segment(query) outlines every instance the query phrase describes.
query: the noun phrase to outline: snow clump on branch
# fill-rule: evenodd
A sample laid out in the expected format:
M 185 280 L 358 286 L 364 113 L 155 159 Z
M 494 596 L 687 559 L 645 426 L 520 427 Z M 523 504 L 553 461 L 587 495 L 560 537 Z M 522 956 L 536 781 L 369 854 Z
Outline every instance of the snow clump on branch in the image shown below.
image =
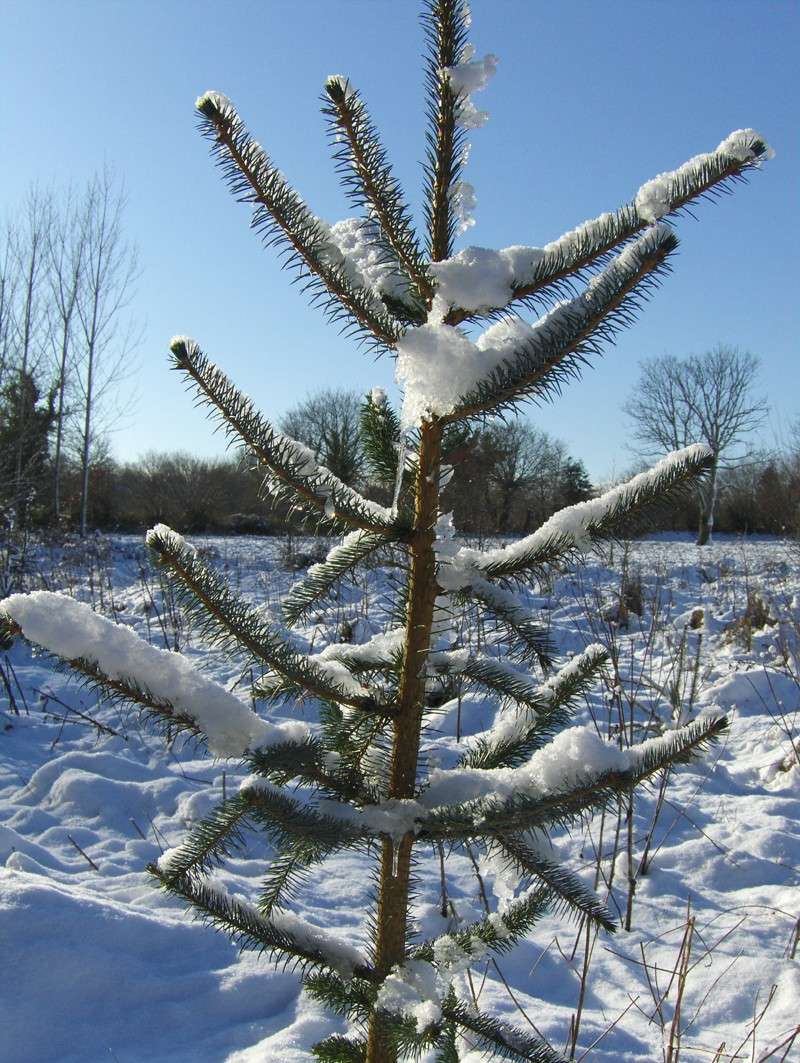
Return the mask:
M 376 1006 L 381 1009 L 413 1019 L 416 1023 L 418 1029 L 423 1030 L 441 1018 L 441 1005 L 446 989 L 435 967 L 427 961 L 413 959 L 394 969 L 386 978 L 377 993 Z
M 465 51 L 465 59 L 457 65 L 444 67 L 442 73 L 449 83 L 451 88 L 459 97 L 457 116 L 458 125 L 466 129 L 478 128 L 488 121 L 489 116 L 488 112 L 477 110 L 471 99 L 471 94 L 484 89 L 495 74 L 498 60 L 496 56 L 490 53 L 481 59 L 473 60 L 474 49 L 470 45 Z
M 444 323 L 451 304 L 481 307 L 504 306 L 510 298 L 513 273 L 503 252 L 470 247 L 441 266 L 457 266 L 452 272 L 439 272 L 439 287 L 425 324 L 408 330 L 395 344 L 398 355 L 395 372 L 397 382 L 405 390 L 400 425 L 405 429 L 417 426 L 425 418 L 450 414 L 479 382 L 489 376 L 503 362 L 512 359 L 520 344 L 536 338 L 546 343 L 551 332 L 557 341 L 559 328 L 565 319 L 577 315 L 582 319 L 594 314 L 607 296 L 637 272 L 646 256 L 652 252 L 669 228 L 664 225 L 651 228 L 617 255 L 575 298 L 559 303 L 531 326 L 517 317 L 494 324 L 474 343 L 458 328 Z
M 326 254 L 330 262 L 342 266 L 353 286 L 401 300 L 408 295 L 408 281 L 404 279 L 395 263 L 387 259 L 387 253 L 377 242 L 373 224 L 361 218 L 350 216 L 329 226 L 323 222 L 319 223 L 325 229 L 329 244 Z

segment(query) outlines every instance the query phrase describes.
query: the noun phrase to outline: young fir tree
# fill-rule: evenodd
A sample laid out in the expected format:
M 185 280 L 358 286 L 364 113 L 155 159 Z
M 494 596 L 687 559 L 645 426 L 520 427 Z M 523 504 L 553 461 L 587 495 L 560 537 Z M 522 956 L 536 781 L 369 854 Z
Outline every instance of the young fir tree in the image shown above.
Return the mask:
M 161 651 L 69 599 L 43 592 L 2 602 L 6 635 L 20 633 L 62 659 L 106 696 L 135 704 L 171 733 L 182 730 L 205 740 L 212 755 L 243 758 L 252 773 L 242 788 L 149 869 L 157 880 L 202 918 L 248 946 L 300 968 L 307 992 L 350 1020 L 349 1036 L 330 1036 L 313 1049 L 320 1061 L 388 1063 L 429 1051 L 443 1063 L 456 1063 L 465 1043 L 510 1060 L 558 1060 L 548 1045 L 483 1013 L 459 993 L 460 973 L 488 954 L 509 950 L 554 903 L 612 930 L 610 913 L 577 876 L 553 861 L 541 840 L 627 794 L 638 783 L 697 754 L 724 730 L 725 719 L 703 719 L 627 750 L 605 743 L 590 728 L 568 727 L 575 698 L 591 687 L 607 656 L 595 645 L 552 672 L 549 638 L 512 589 L 609 536 L 654 502 L 704 472 L 710 452 L 698 445 L 670 455 L 652 470 L 600 497 L 565 509 L 521 542 L 488 551 L 459 546 L 438 501 L 450 471 L 442 462 L 451 438 L 477 419 L 551 397 L 630 320 L 667 270 L 678 240 L 671 225 L 659 221 L 738 182 L 768 155 L 768 145 L 752 130 L 733 132 L 719 147 L 642 186 L 633 203 L 583 224 L 547 246 L 453 250 L 472 192 L 463 179 L 465 131 L 485 118 L 470 99 L 494 71 L 494 57 L 472 59 L 464 0 L 428 0 L 425 11 L 427 116 L 424 233 L 419 233 L 360 94 L 340 75 L 326 81 L 324 102 L 337 168 L 361 217 L 328 227 L 305 205 L 223 95 L 209 91 L 197 101 L 202 128 L 235 196 L 253 205 L 253 225 L 268 245 L 276 245 L 317 302 L 373 347 L 394 354 L 404 401 L 399 416 L 373 391 L 363 409 L 364 447 L 376 477 L 396 486 L 391 509 L 369 501 L 318 464 L 306 447 L 276 432 L 190 338 L 172 341 L 173 365 L 262 467 L 266 488 L 344 539 L 292 589 L 282 606 L 286 626 L 299 621 L 362 561 L 388 551 L 404 561 L 393 629 L 360 645 L 332 645 L 312 655 L 299 652 L 289 633 L 236 595 L 178 534 L 160 525 L 147 534 L 149 546 L 209 642 L 245 656 L 261 673 L 259 713 L 195 670 L 182 656 Z M 500 911 L 429 941 L 416 936 L 409 918 L 413 863 L 425 852 L 481 846 L 517 873 L 520 893 Z M 294 915 L 288 901 L 311 873 L 318 883 L 324 860 L 353 848 L 376 870 L 376 901 L 363 950 Z M 465 744 L 459 763 L 432 769 L 420 751 L 436 718 L 432 690 L 456 681 L 495 694 L 500 706 L 493 728 Z M 253 831 L 264 831 L 275 853 L 257 900 L 228 895 L 210 875 Z M 510 658 L 455 644 L 451 620 L 458 609 L 478 609 L 504 631 Z M 270 722 L 270 707 L 289 698 L 313 698 L 322 706 L 320 727 Z M 532 325 L 517 314 L 534 307 L 550 308 Z M 518 662 L 535 663 L 547 676 L 539 681 Z M 466 330 L 491 323 L 475 340 Z

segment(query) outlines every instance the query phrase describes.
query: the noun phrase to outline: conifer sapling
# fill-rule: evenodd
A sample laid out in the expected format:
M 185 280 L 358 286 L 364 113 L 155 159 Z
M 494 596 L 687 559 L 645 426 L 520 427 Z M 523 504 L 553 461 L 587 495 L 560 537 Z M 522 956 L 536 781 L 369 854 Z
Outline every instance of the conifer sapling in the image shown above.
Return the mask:
M 627 206 L 589 221 L 543 247 L 453 248 L 469 221 L 475 193 L 463 177 L 467 133 L 488 117 L 471 100 L 495 72 L 496 57 L 475 58 L 467 39 L 469 18 L 464 0 L 426 0 L 424 15 L 427 118 L 423 227 L 419 230 L 362 97 L 345 76 L 329 77 L 322 96 L 337 168 L 357 216 L 330 226 L 314 215 L 246 127 L 229 99 L 209 91 L 196 101 L 202 129 L 235 197 L 252 205 L 252 225 L 329 315 L 370 347 L 394 357 L 403 406 L 397 414 L 378 388 L 368 394 L 362 412 L 363 445 L 375 480 L 386 485 L 393 504 L 379 505 L 337 479 L 304 445 L 276 431 L 189 337 L 171 343 L 174 366 L 264 473 L 266 491 L 338 538 L 336 546 L 289 591 L 280 625 L 237 595 L 179 534 L 159 524 L 148 533 L 147 544 L 207 642 L 244 658 L 259 675 L 257 710 L 203 675 L 182 656 L 156 649 L 77 602 L 44 591 L 0 602 L 4 635 L 23 635 L 66 663 L 102 694 L 137 706 L 170 734 L 184 730 L 205 741 L 213 756 L 243 758 L 251 773 L 242 787 L 149 869 L 159 884 L 240 943 L 300 968 L 306 991 L 349 1020 L 348 1034 L 328 1037 L 313 1048 L 320 1061 L 387 1063 L 423 1055 L 453 1063 L 471 1046 L 509 1060 L 555 1061 L 562 1057 L 542 1040 L 481 1011 L 464 992 L 464 971 L 488 955 L 507 951 L 554 905 L 612 931 L 614 921 L 598 897 L 542 845 L 551 830 L 576 823 L 664 769 L 691 759 L 725 730 L 725 719 L 707 717 L 626 750 L 602 741 L 591 728 L 570 726 L 575 700 L 593 685 L 607 658 L 602 646 L 592 645 L 558 669 L 547 632 L 514 589 L 628 526 L 633 518 L 704 472 L 711 453 L 700 444 L 666 456 L 654 469 L 601 496 L 559 512 L 529 537 L 492 550 L 459 545 L 440 499 L 450 474 L 445 455 L 468 423 L 550 398 L 625 327 L 667 272 L 678 241 L 671 221 L 684 207 L 729 189 L 770 155 L 767 143 L 753 130 L 738 130 L 712 151 L 646 183 Z M 415 934 L 410 915 L 413 861 L 469 846 L 503 861 L 518 881 L 517 895 L 476 923 L 457 924 L 428 941 Z M 333 644 L 312 654 L 299 651 L 289 632 L 361 563 L 390 555 L 398 572 L 395 626 L 361 644 Z M 290 901 L 325 861 L 344 849 L 355 849 L 376 877 L 375 907 L 359 946 L 297 916 Z M 499 708 L 492 728 L 462 743 L 458 760 L 434 767 L 436 707 L 455 682 L 492 694 Z M 255 831 L 265 833 L 274 851 L 259 897 L 229 895 L 210 874 Z M 481 650 L 458 641 L 455 617 L 472 610 L 493 622 L 498 636 Z M 312 699 L 321 707 L 319 725 L 271 720 L 270 709 L 288 699 Z M 532 324 L 520 314 L 542 311 Z

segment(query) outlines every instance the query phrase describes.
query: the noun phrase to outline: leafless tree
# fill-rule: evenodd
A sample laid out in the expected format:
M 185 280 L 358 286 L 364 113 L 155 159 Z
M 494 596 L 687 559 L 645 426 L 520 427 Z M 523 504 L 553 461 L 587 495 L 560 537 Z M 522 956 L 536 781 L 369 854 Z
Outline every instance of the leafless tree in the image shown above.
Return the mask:
M 361 404 L 361 396 L 356 392 L 343 389 L 325 389 L 309 396 L 302 402 L 287 412 L 281 420 L 281 429 L 288 435 L 302 442 L 312 450 L 317 458 L 345 483 L 351 485 L 358 483 L 363 478 L 364 458 L 359 436 L 359 424 Z
M 18 404 L 13 470 L 12 507 L 15 526 L 21 528 L 25 523 L 28 500 L 25 463 L 27 428 L 26 420 L 27 406 L 25 399 L 28 379 L 32 379 L 43 357 L 47 342 L 46 335 L 49 323 L 44 295 L 48 265 L 46 240 L 53 213 L 52 198 L 34 187 L 29 193 L 17 224 L 8 231 L 9 262 L 14 280 L 10 282 L 11 297 L 8 303 L 8 361 L 6 369 L 16 376 Z
M 543 522 L 557 509 L 589 497 L 591 488 L 582 463 L 571 458 L 564 443 L 522 419 L 491 423 L 473 431 L 456 448 L 451 461 L 458 466 L 459 474 L 448 487 L 444 505 L 452 509 L 457 527 L 478 535 L 530 531 L 535 524 Z
M 12 246 L 11 233 L 8 227 L 4 227 L 0 234 L 0 388 L 4 384 L 6 375 L 12 368 L 15 347 L 13 340 L 14 331 L 13 326 L 17 284 L 17 277 L 12 260 Z
M 555 492 L 559 474 L 566 457 L 566 449 L 561 441 L 553 439 L 546 433 L 521 420 L 501 425 L 493 425 L 486 430 L 488 449 L 494 454 L 494 462 L 489 472 L 490 490 L 496 513 L 496 528 L 502 535 L 512 530 L 512 515 L 516 506 L 522 505 L 527 512 L 542 511 L 548 509 L 548 500 Z M 523 524 L 531 523 L 526 515 Z
M 129 324 L 125 330 L 124 312 L 128 304 L 137 272 L 136 250 L 124 240 L 122 222 L 126 196 L 107 169 L 92 181 L 87 189 L 79 215 L 83 243 L 79 289 L 75 307 L 79 325 L 76 349 L 76 381 L 80 401 L 79 456 L 81 471 L 80 534 L 85 535 L 87 527 L 90 468 L 93 442 L 97 436 L 99 405 L 130 371 L 130 354 L 135 341 Z
M 634 433 L 643 455 L 678 449 L 694 442 L 706 443 L 714 454 L 709 474 L 697 487 L 699 508 L 698 545 L 705 545 L 711 537 L 717 500 L 720 468 L 737 466 L 748 458 L 748 437 L 764 422 L 768 409 L 765 399 L 752 395 L 758 372 L 758 358 L 735 347 L 720 344 L 707 352 L 682 358 L 664 356 L 642 364 L 640 379 L 622 409 L 634 424 Z
M 78 300 L 84 275 L 83 262 L 86 238 L 85 218 L 77 208 L 73 196 L 69 195 L 59 216 L 53 218 L 47 237 L 49 260 L 49 302 L 52 319 L 51 340 L 55 365 L 55 433 L 52 474 L 53 478 L 52 512 L 54 519 L 58 521 L 61 509 L 61 484 L 64 453 L 66 419 L 68 411 L 66 402 L 74 352 Z

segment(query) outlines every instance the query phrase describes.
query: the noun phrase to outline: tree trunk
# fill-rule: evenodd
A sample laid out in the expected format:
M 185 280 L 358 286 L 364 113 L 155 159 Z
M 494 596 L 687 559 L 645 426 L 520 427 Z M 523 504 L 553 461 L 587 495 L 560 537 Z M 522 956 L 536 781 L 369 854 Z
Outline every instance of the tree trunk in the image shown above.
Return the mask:
M 63 431 L 67 357 L 68 351 L 69 326 L 68 321 L 64 326 L 60 364 L 58 386 L 58 401 L 56 423 L 56 435 L 53 465 L 53 514 L 55 522 L 59 524 L 60 514 L 60 495 Z
M 439 589 L 435 581 L 436 566 L 434 550 L 435 526 L 438 515 L 438 489 L 441 460 L 441 429 L 436 425 L 423 425 L 420 438 L 419 467 L 416 488 L 414 533 L 412 538 L 405 654 L 398 699 L 398 714 L 395 722 L 388 798 L 404 799 L 414 798 L 425 687 L 425 664 L 429 651 L 435 603 Z M 407 919 L 411 857 L 414 841 L 414 833 L 408 833 L 399 841 L 384 840 L 382 847 L 378 904 L 375 964 L 379 975 L 384 978 L 393 967 L 404 962 L 406 951 Z M 396 1063 L 397 1055 L 391 1044 L 384 1016 L 375 1011 L 369 1025 L 366 1063 Z
M 94 351 L 91 347 L 87 353 L 87 373 L 82 451 L 80 515 L 80 536 L 85 537 L 87 529 L 89 486 L 89 474 L 91 431 L 91 415 L 93 392 Z
M 698 534 L 696 545 L 701 546 L 709 544 L 712 540 L 717 494 L 718 466 L 716 457 L 710 470 L 707 489 L 701 497 Z

